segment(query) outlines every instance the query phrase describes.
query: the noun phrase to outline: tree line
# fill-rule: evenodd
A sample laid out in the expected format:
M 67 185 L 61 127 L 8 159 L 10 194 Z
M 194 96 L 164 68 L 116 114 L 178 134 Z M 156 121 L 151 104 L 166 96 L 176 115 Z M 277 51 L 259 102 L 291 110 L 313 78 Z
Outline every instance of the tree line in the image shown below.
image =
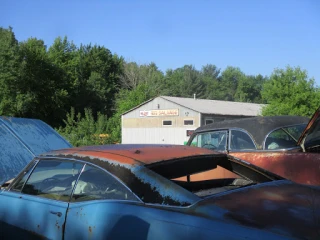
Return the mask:
M 155 63 L 143 64 L 126 61 L 123 57 L 113 53 L 104 46 L 90 44 L 77 46 L 66 37 L 57 37 L 49 48 L 42 39 L 32 38 L 19 42 L 16 38 L 12 28 L 0 28 L 0 115 L 41 119 L 58 130 L 63 135 L 75 146 L 93 144 L 121 142 L 121 114 L 145 101 L 160 95 L 182 97 L 192 97 L 195 93 L 197 98 L 243 102 L 262 103 L 268 104 L 263 110 L 262 115 L 293 115 L 310 116 L 320 105 L 320 89 L 315 84 L 315 80 L 309 77 L 306 70 L 296 67 L 288 66 L 284 69 L 275 69 L 269 76 L 255 75 L 247 75 L 237 67 L 229 66 L 223 70 L 212 64 L 208 64 L 197 70 L 193 65 L 185 65 L 176 69 L 169 69 L 164 72 L 160 71 Z

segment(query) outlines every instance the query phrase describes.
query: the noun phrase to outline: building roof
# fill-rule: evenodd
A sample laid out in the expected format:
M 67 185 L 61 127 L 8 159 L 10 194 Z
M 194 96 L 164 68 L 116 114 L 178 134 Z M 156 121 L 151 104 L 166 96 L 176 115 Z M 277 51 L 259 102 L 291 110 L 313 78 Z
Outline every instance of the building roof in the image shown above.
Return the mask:
M 266 105 L 262 104 L 250 103 L 238 102 L 226 101 L 216 100 L 202 99 L 186 98 L 178 97 L 160 96 L 158 97 L 179 105 L 197 112 L 204 114 L 228 115 L 243 116 L 256 116 L 261 114 L 262 107 Z M 157 98 L 153 98 L 129 110 L 122 114 L 123 115 L 132 111 Z
M 182 106 L 201 113 L 206 114 L 228 115 L 245 116 L 256 116 L 261 114 L 261 111 L 264 104 L 247 103 L 241 102 L 236 102 L 216 100 L 201 99 L 187 98 L 175 97 L 163 96 L 159 96 L 162 98 L 180 105 Z

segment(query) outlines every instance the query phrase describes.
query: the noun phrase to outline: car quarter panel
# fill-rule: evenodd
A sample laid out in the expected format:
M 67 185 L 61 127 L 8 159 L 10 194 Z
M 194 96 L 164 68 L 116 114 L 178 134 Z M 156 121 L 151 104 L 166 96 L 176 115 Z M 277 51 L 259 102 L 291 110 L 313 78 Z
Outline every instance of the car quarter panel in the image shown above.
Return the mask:
M 281 180 L 257 185 L 223 193 L 210 197 L 199 202 L 190 209 L 195 214 L 210 218 L 216 215 L 220 212 L 224 219 L 228 221 L 233 221 L 241 225 L 276 233 L 287 236 L 299 239 L 311 239 L 316 240 L 320 239 L 320 188 L 318 187 L 296 184 L 287 180 Z M 218 211 L 219 207 L 222 210 Z
M 63 229 L 68 203 L 22 194 L 14 192 L 3 191 L 0 195 L 0 234 L 3 239 L 21 239 L 40 239 L 62 239 L 63 235 Z
M 260 152 L 231 152 L 230 155 L 234 156 L 255 165 L 265 169 L 278 175 L 298 183 L 320 186 L 320 154 L 315 153 L 289 152 L 278 152 L 262 151 Z
M 123 201 L 90 201 L 92 202 L 75 203 L 71 203 L 68 211 L 65 230 L 65 239 L 106 239 L 110 240 L 127 239 L 152 240 L 167 239 L 165 240 L 176 239 L 203 240 L 212 238 L 229 240 L 236 239 L 291 239 L 285 237 L 258 230 L 249 229 L 238 225 L 220 221 L 222 219 L 211 220 L 200 217 L 201 216 L 190 215 L 187 210 L 182 208 L 179 210 L 172 208 L 165 208 L 158 206 L 151 206 L 138 203 Z

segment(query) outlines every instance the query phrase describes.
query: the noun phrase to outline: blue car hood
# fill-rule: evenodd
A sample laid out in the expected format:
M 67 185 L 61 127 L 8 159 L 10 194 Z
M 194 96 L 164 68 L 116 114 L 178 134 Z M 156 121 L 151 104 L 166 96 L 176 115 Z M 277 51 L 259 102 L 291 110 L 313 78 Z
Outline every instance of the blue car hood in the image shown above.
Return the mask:
M 52 128 L 41 120 L 9 117 L 0 117 L 0 170 L 0 184 L 15 177 L 35 156 L 47 151 L 71 147 L 71 144 L 68 142 Z

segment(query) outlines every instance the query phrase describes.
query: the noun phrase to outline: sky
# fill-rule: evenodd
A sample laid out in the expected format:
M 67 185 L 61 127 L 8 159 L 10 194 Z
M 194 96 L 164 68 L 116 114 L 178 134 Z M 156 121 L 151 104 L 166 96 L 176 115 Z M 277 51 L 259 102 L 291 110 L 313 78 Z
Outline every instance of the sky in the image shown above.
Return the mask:
M 246 74 L 269 76 L 275 68 L 284 68 L 289 65 L 293 67 L 299 66 L 308 72 L 308 76 L 316 79 L 316 84 L 320 87 L 320 1 L 314 0 L 188 0 L 112 0 L 67 0 L 44 1 L 36 0 L 0 0 L 0 26 L 5 28 L 12 27 L 18 41 L 24 41 L 31 37 L 35 37 L 43 40 L 47 46 L 51 45 L 57 36 L 66 36 L 78 46 L 82 44 L 96 44 L 104 46 L 113 53 L 122 56 L 128 61 L 134 61 L 140 64 L 147 64 L 153 62 L 164 72 L 169 69 L 175 69 L 188 64 L 193 65 L 198 69 L 207 64 L 213 64 L 222 70 L 229 66 L 239 67 Z

